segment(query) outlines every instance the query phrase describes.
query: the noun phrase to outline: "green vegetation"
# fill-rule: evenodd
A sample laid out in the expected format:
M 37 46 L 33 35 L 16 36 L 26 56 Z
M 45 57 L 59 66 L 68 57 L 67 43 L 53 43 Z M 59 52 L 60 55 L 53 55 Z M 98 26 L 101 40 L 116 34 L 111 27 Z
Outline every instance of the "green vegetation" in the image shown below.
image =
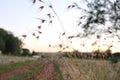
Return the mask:
M 33 67 L 28 68 L 25 70 L 13 76 L 9 77 L 9 79 L 7 80 L 34 80 L 39 72 L 41 72 L 41 71 L 43 67 L 43 65 L 47 63 L 46 61 L 50 61 L 50 62 L 54 63 L 55 74 L 58 75 L 58 80 L 119 80 L 120 72 L 120 63 L 119 61 L 115 64 L 110 63 L 109 61 L 100 59 L 98 60 L 83 59 L 75 58 L 71 58 L 73 57 L 69 58 L 63 57 L 59 58 L 55 57 L 57 58 L 53 57 L 55 58 L 44 58 L 43 60 L 41 59 L 31 61 L 17 62 L 15 63 L 13 62 L 5 64 L 0 64 L 0 74 L 7 73 L 5 72 L 14 71 L 12 70 L 23 68 L 21 67 L 32 65 Z
M 108 51 L 104 52 L 106 53 L 101 53 L 99 49 L 100 47 L 101 42 L 100 40 L 102 36 L 102 35 L 107 33 L 108 35 L 105 36 L 104 40 L 108 39 L 114 39 L 116 36 L 119 40 L 120 39 L 119 35 L 120 25 L 120 0 L 85 0 L 87 9 L 83 9 L 78 5 L 81 5 L 75 2 L 71 5 L 67 7 L 70 9 L 72 5 L 72 8 L 76 7 L 80 10 L 84 11 L 85 15 L 84 14 L 81 18 L 80 16 L 80 20 L 87 15 L 85 24 L 80 23 L 79 25 L 82 33 L 82 35 L 80 35 L 74 36 L 76 35 L 71 36 L 67 36 L 65 30 L 64 31 L 64 26 L 60 26 L 63 28 L 62 36 L 66 35 L 65 36 L 66 38 L 68 43 L 67 47 L 62 45 L 64 44 L 64 41 L 60 41 L 63 43 L 58 46 L 61 48 L 66 48 L 71 47 L 70 46 L 74 47 L 70 44 L 72 43 L 72 39 L 78 37 L 80 38 L 85 37 L 90 37 L 94 35 L 96 40 L 92 46 L 97 45 L 98 45 L 98 49 L 98 50 L 94 52 L 96 55 L 97 56 L 93 56 L 87 53 L 82 56 L 81 54 L 78 54 L 78 50 L 74 50 L 71 57 L 71 54 L 65 55 L 69 57 L 69 55 L 70 55 L 70 58 L 64 58 L 64 57 L 60 59 L 55 59 L 55 71 L 58 75 L 59 73 L 59 80 L 104 80 L 119 80 L 120 74 L 120 62 L 111 54 L 110 50 L 113 46 L 112 44 L 108 44 Z M 27 55 L 30 53 L 28 49 L 22 49 L 21 48 L 22 43 L 21 42 L 19 39 L 9 32 L 6 31 L 2 29 L 0 29 L 0 51 L 5 54 L 12 54 L 17 55 L 19 54 L 21 50 L 23 51 L 22 55 Z M 9 78 L 8 80 L 34 80 L 39 71 L 41 71 L 41 65 L 39 64 L 37 65 L 33 65 L 36 67 L 33 67 L 22 72 L 16 75 Z M 8 64 L 1 64 L 0 67 L 0 74 L 17 69 L 29 64 L 34 63 L 32 62 L 22 62 L 12 63 L 12 62 Z M 47 5 L 53 12 L 56 16 L 62 25 L 62 22 L 54 9 L 51 3 Z M 46 19 L 41 19 L 41 23 L 44 23 Z M 45 7 L 40 5 L 40 9 L 42 9 Z M 95 59 L 88 59 L 91 57 L 95 57 Z M 49 12 L 48 17 L 51 17 L 51 13 L 50 14 Z M 37 0 L 33 0 L 33 3 L 37 2 L 35 1 Z M 76 57 L 84 57 L 80 59 Z M 42 2 L 42 0 L 38 0 L 41 2 Z M 106 25 L 109 23 L 111 25 Z M 110 64 L 112 63 L 117 63 L 115 64 Z M 52 21 L 48 22 L 51 23 L 52 23 Z M 77 33 L 81 34 L 80 32 Z M 39 37 L 36 38 L 39 39 Z M 71 43 L 69 41 L 70 39 Z M 83 46 L 85 45 L 84 43 Z M 110 33 L 110 37 L 109 35 Z
M 62 73 L 62 72 L 59 68 L 59 64 L 56 62 L 54 62 L 55 68 L 55 72 L 60 75 L 57 76 L 59 76 L 59 80 L 64 80 Z
M 14 61 L 12 64 L 12 62 L 8 64 L 1 64 L 0 62 L 0 74 L 4 74 L 3 73 L 11 71 L 17 69 L 21 68 L 27 65 L 33 64 L 35 61 L 31 61 L 29 60 L 30 61 L 18 62 L 14 63 Z
M 15 37 L 12 33 L 5 30 L 1 28 L 0 29 L 0 50 L 3 54 L 7 54 L 18 55 L 20 54 L 21 50 L 22 43 L 20 39 L 19 41 L 18 37 Z
M 29 50 L 30 49 L 22 48 L 22 42 L 19 38 L 18 40 L 18 37 L 15 37 L 12 33 L 5 30 L 1 28 L 0 29 L 0 52 L 1 50 L 2 54 L 9 55 L 14 55 L 21 56 L 19 55 L 26 56 L 31 56 L 31 54 Z
M 108 59 L 111 63 L 117 63 L 118 61 L 118 59 L 113 56 Z
M 35 80 L 36 75 L 41 71 L 41 65 L 39 64 L 37 65 L 32 68 L 26 70 L 16 75 L 9 78 L 8 80 Z
M 32 55 L 29 50 L 30 49 L 23 48 L 22 51 L 21 55 L 24 56 L 32 56 Z

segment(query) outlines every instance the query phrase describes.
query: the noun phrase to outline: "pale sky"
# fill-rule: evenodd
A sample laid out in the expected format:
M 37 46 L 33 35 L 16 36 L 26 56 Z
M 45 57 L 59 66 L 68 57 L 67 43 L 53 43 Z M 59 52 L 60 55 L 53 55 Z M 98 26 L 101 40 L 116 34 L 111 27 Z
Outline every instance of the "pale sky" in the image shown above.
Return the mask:
M 50 49 L 46 48 L 50 42 L 51 43 L 56 44 L 59 33 L 62 32 L 62 29 L 59 22 L 55 17 L 54 20 L 54 21 L 52 25 L 47 24 L 43 25 L 42 31 L 43 33 L 40 38 L 41 39 L 37 40 L 33 37 L 31 35 L 40 24 L 40 20 L 36 19 L 39 18 L 45 18 L 45 14 L 47 14 L 47 12 L 51 12 L 51 10 L 47 9 L 40 11 L 39 6 L 44 4 L 36 3 L 37 4 L 32 4 L 32 0 L 0 0 L 0 28 L 3 28 L 9 31 L 10 31 L 17 36 L 20 36 L 24 34 L 28 34 L 29 36 L 24 40 L 25 46 L 33 50 L 43 51 L 47 49 L 48 50 Z M 68 30 L 68 32 L 71 32 L 73 26 L 75 25 L 73 19 L 74 21 L 76 17 L 76 13 L 71 10 L 67 10 L 67 6 L 73 2 L 72 0 L 52 0 L 52 2 L 51 2 L 53 5 L 55 10 L 58 14 L 62 21 L 64 26 L 67 26 L 64 28 Z M 43 0 L 48 4 L 49 4 L 48 0 Z M 69 28 L 69 29 L 67 28 L 68 26 Z M 73 14 L 68 14 L 71 13 Z M 74 24 L 69 24 L 72 23 Z M 79 14 L 78 12 L 77 14 Z
M 41 24 L 39 19 L 36 18 L 45 18 L 46 20 L 46 14 L 52 11 L 50 9 L 46 7 L 42 11 L 38 8 L 43 5 L 45 5 L 44 4 L 37 2 L 36 4 L 32 4 L 32 0 L 0 0 L 0 28 L 3 28 L 9 31 L 10 31 L 17 36 L 19 36 L 19 37 L 24 34 L 26 34 L 29 36 L 23 41 L 25 45 L 23 46 L 28 48 L 32 51 L 33 50 L 44 52 L 45 51 L 55 51 L 59 48 L 49 48 L 48 46 L 49 44 L 56 45 L 59 43 L 60 43 L 59 36 L 60 33 L 64 31 L 62 29 L 60 23 L 56 17 L 53 20 L 53 24 L 49 24 L 46 22 L 45 24 Z M 73 0 L 51 0 L 51 4 L 52 3 L 55 10 L 62 21 L 62 22 L 67 33 L 67 34 L 72 35 L 76 33 L 77 31 L 76 27 L 75 27 L 79 16 L 80 17 L 82 15 L 80 11 L 76 9 L 72 10 L 74 9 L 68 10 L 67 7 L 68 5 L 73 4 L 71 3 L 75 1 Z M 80 45 L 84 39 L 78 40 L 78 39 L 73 41 L 73 47 L 80 50 L 80 49 L 84 51 L 92 51 L 93 48 L 91 47 L 87 47 L 91 45 L 92 44 L 88 43 L 95 40 L 90 40 L 87 44 L 85 48 L 84 47 L 80 47 Z M 39 40 L 32 36 L 32 33 L 34 33 L 39 25 L 42 25 L 41 32 L 42 30 L 42 34 L 38 36 L 40 36 Z M 49 0 L 42 0 L 45 2 L 48 4 L 49 4 Z M 76 2 L 80 1 L 81 0 L 76 0 Z M 84 4 L 81 5 L 79 5 L 84 7 Z

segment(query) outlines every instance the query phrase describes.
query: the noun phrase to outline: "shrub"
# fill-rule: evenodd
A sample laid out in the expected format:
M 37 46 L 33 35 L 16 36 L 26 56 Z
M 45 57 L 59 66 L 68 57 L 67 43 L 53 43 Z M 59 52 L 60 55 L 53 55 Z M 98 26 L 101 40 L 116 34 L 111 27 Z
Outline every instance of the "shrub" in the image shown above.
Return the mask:
M 29 49 L 23 48 L 22 50 L 22 54 L 20 55 L 25 56 L 30 56 L 30 52 Z
M 113 56 L 111 58 L 110 56 L 108 60 L 112 63 L 117 63 L 118 61 L 118 59 Z

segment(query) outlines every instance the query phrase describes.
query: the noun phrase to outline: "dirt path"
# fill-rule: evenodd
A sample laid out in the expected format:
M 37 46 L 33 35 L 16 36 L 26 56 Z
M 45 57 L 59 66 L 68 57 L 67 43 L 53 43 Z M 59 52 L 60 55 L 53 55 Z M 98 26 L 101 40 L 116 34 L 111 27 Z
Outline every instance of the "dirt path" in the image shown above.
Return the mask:
M 19 73 L 24 71 L 25 70 L 31 69 L 32 68 L 41 63 L 37 62 L 36 63 L 28 65 L 19 69 L 16 69 L 12 71 L 4 73 L 0 75 L 0 80 L 5 80 L 12 76 L 19 74 Z
M 42 71 L 39 72 L 37 76 L 36 74 L 36 79 L 34 80 L 58 80 L 58 76 L 56 72 L 55 74 L 55 67 L 53 62 L 51 61 L 50 61 L 45 64 L 44 65 Z
M 10 77 L 18 74 L 26 70 L 28 70 L 37 66 L 37 65 L 41 65 L 42 67 L 41 71 L 35 76 L 35 80 L 58 80 L 58 78 L 59 78 L 57 73 L 55 71 L 55 65 L 53 61 L 46 59 L 45 60 L 39 61 L 38 61 L 33 64 L 28 65 L 19 69 L 16 69 L 12 71 L 1 74 L 0 75 L 0 80 L 6 80 Z

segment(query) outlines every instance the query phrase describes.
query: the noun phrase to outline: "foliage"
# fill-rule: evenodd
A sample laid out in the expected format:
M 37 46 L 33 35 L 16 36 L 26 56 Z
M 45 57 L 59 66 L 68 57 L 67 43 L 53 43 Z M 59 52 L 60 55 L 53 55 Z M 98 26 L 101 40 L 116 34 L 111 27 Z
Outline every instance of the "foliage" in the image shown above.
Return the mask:
M 120 58 L 120 57 L 117 58 L 114 54 L 116 53 L 112 54 L 111 51 L 112 50 L 107 49 L 109 50 L 104 51 L 106 52 L 101 52 L 98 50 L 93 53 L 97 54 L 96 57 L 96 59 L 101 58 L 104 56 L 104 59 L 110 61 L 110 63 L 117 63 L 118 62 L 118 58 Z M 118 53 L 118 55 L 119 55 L 119 54 Z
M 113 32 L 117 33 L 117 30 L 120 30 L 120 0 L 85 0 L 85 1 L 87 5 L 86 7 L 87 7 L 86 9 L 79 6 L 81 5 L 75 2 L 73 4 L 79 9 L 83 12 L 85 12 L 83 13 L 87 16 L 86 19 L 87 17 L 85 24 L 83 25 L 82 26 L 84 30 L 87 35 L 94 33 L 96 33 L 98 28 L 98 30 L 100 30 L 102 25 L 103 26 L 105 27 L 101 29 L 103 29 L 102 31 L 104 32 L 113 33 Z M 112 31 L 109 31 L 110 28 Z M 104 29 L 108 29 L 106 31 Z
M 3 39 L 3 38 L 0 37 L 0 49 L 2 52 L 5 48 L 5 43 Z
M 29 56 L 30 54 L 30 53 L 29 49 L 23 48 L 22 50 L 22 54 L 20 55 L 25 56 Z
M 110 57 L 108 60 L 112 63 L 118 63 L 118 59 L 114 57 Z
M 0 28 L 0 49 L 2 52 L 2 53 L 6 54 L 10 53 L 16 55 L 20 53 L 22 42 L 17 38 L 19 37 L 15 37 L 12 33 Z
M 0 28 L 0 50 L 3 52 L 5 48 L 5 43 L 7 32 L 3 29 Z

